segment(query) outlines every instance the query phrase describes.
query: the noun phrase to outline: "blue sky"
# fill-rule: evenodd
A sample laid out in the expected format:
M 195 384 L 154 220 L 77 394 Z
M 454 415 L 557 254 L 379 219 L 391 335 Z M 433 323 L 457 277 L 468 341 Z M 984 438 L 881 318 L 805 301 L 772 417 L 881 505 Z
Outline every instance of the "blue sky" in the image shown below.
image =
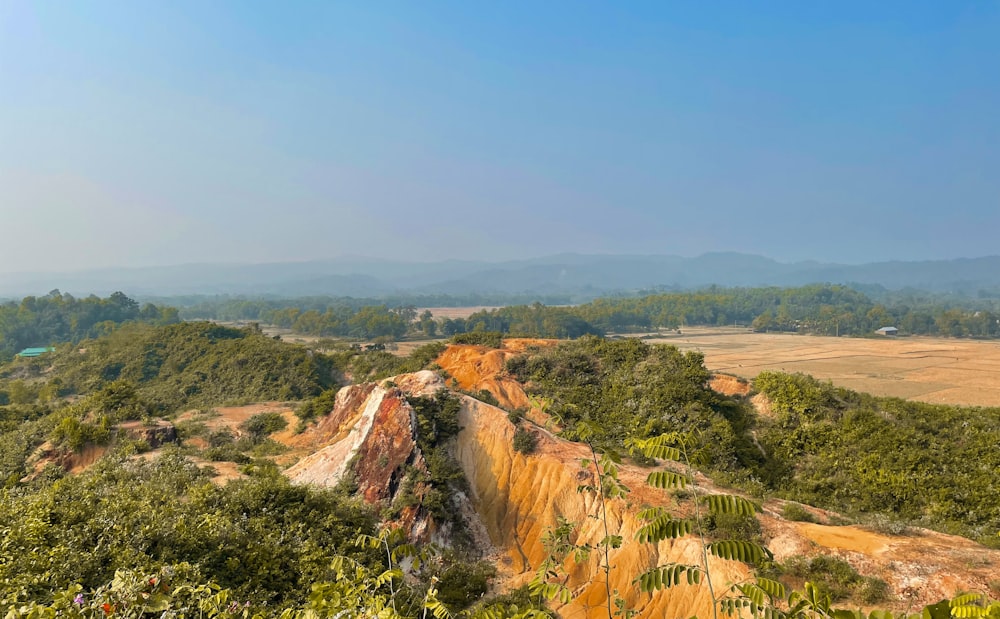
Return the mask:
M 0 272 L 187 263 L 204 261 L 253 262 L 323 259 L 348 254 L 419 261 L 452 258 L 497 260 L 565 252 L 697 255 L 709 251 L 742 251 L 784 260 L 863 261 L 983 256 L 1000 253 L 1000 3 L 991 2 L 688 2 L 143 2 L 0 2 Z

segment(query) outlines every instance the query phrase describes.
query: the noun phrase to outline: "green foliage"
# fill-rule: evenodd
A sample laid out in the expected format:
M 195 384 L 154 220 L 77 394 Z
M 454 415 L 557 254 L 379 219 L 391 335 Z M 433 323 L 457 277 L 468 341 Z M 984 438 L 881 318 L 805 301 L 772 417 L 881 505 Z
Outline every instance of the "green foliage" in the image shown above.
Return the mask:
M 164 414 L 196 406 L 267 400 L 298 400 L 317 395 L 334 384 L 331 362 L 325 357 L 269 338 L 254 328 L 234 329 L 208 323 L 184 323 L 163 327 L 125 325 L 110 335 L 81 343 L 84 353 L 73 350 L 58 351 L 47 357 L 48 374 L 58 377 L 64 394 L 88 394 L 116 384 L 133 390 L 145 409 L 132 411 L 133 419 L 148 414 Z M 41 375 L 41 367 L 0 366 L 0 390 L 13 383 L 12 373 Z M 105 392 L 104 408 L 120 406 L 114 398 L 130 398 L 133 394 L 126 391 L 120 394 Z
M 445 390 L 440 390 L 434 397 L 410 396 L 406 399 L 414 409 L 417 423 L 417 444 L 427 465 L 427 474 L 425 480 L 431 487 L 423 498 L 422 504 L 438 522 L 449 522 L 461 526 L 460 516 L 453 507 L 450 499 L 454 490 L 467 491 L 467 482 L 461 468 L 449 449 L 449 444 L 461 429 L 459 425 L 459 413 L 461 406 L 459 399 Z M 412 474 L 416 475 L 417 471 L 413 470 Z
M 762 531 L 760 523 L 753 513 L 713 512 L 706 520 L 705 526 L 707 535 L 717 540 L 730 540 L 749 541 L 760 544 Z
M 474 394 L 469 394 L 473 397 L 485 403 L 493 406 L 500 407 L 500 403 L 494 395 L 487 389 L 482 389 Z
M 204 474 L 177 454 L 168 453 L 151 462 L 106 458 L 82 475 L 65 477 L 33 492 L 0 492 L 0 529 L 6 532 L 0 544 L 0 600 L 7 604 L 29 600 L 44 601 L 56 591 L 77 583 L 90 590 L 110 581 L 117 570 L 159 571 L 162 567 L 187 562 L 240 598 L 258 603 L 301 603 L 309 584 L 323 578 L 333 557 L 343 553 L 370 563 L 377 558 L 355 550 L 348 544 L 359 528 L 370 532 L 374 519 L 358 505 L 348 505 L 329 491 L 293 485 L 274 471 L 218 487 L 210 484 Z
M 775 417 L 759 420 L 758 438 L 770 461 L 756 473 L 770 488 L 793 500 L 849 513 L 884 514 L 888 521 L 908 522 L 984 540 L 1000 529 L 1000 488 L 996 473 L 1000 468 L 1000 410 L 934 405 L 865 395 L 823 383 L 807 376 L 766 372 L 753 384 L 772 400 Z
M 307 401 L 298 407 L 295 412 L 302 422 L 306 422 L 313 419 L 329 414 L 335 407 L 338 389 L 327 389 L 314 398 Z
M 275 412 L 265 412 L 254 415 L 241 424 L 240 428 L 248 433 L 251 439 L 255 442 L 261 442 L 270 435 L 286 428 L 288 424 L 287 420 L 279 413 Z
M 323 312 L 318 309 L 302 309 L 294 305 L 286 305 L 282 307 L 261 311 L 258 317 L 264 322 L 291 329 L 299 333 L 326 337 L 338 336 L 362 339 L 385 338 L 392 340 L 403 338 L 416 314 L 415 309 L 411 306 L 397 307 L 391 308 L 385 305 L 367 305 L 356 308 L 345 305 L 327 306 Z
M 549 402 L 547 412 L 557 418 L 565 428 L 564 435 L 572 439 L 582 439 L 581 429 L 586 425 L 587 439 L 599 447 L 617 451 L 622 449 L 627 439 L 648 437 L 675 430 L 698 432 L 697 458 L 711 468 L 735 472 L 743 471 L 763 459 L 749 435 L 751 413 L 745 404 L 716 394 L 707 385 L 709 374 L 699 353 L 682 353 L 672 346 L 650 345 L 634 339 L 612 341 L 594 337 L 586 337 L 547 349 L 510 358 L 506 367 L 508 372 L 527 385 L 529 391 Z
M 499 331 L 476 330 L 457 334 L 452 337 L 450 341 L 455 344 L 476 345 L 485 346 L 491 348 L 502 348 L 503 334 Z
M 337 370 L 355 382 L 376 381 L 399 374 L 414 372 L 428 368 L 447 346 L 439 341 L 415 348 L 408 357 L 402 357 L 383 351 L 369 351 L 347 348 L 331 353 L 330 357 Z
M 812 558 L 796 557 L 786 562 L 783 569 L 789 575 L 807 580 L 814 586 L 821 595 L 829 597 L 832 602 L 855 597 L 860 603 L 873 604 L 884 601 L 888 596 L 888 588 L 885 582 L 880 579 L 860 576 L 850 564 L 840 558 L 824 555 L 819 555 Z
M 799 504 L 794 502 L 786 502 L 782 509 L 782 516 L 785 520 L 792 521 L 816 523 L 817 521 L 814 515 Z
M 149 304 L 142 306 L 122 293 L 117 292 L 104 299 L 93 296 L 81 300 L 55 290 L 42 297 L 27 296 L 19 303 L 12 302 L 0 305 L 0 360 L 7 359 L 25 347 L 43 347 L 62 342 L 74 342 L 107 334 L 124 322 L 140 322 L 157 325 L 173 324 L 179 321 L 177 309 Z
M 479 561 L 470 565 L 457 560 L 444 567 L 431 571 L 433 577 L 437 579 L 437 598 L 454 612 L 468 608 L 480 600 L 488 593 L 491 581 L 496 577 L 497 571 L 495 566 L 485 561 Z
M 518 425 L 513 436 L 513 447 L 516 452 L 526 455 L 529 455 L 535 452 L 537 445 L 537 440 L 534 433 Z

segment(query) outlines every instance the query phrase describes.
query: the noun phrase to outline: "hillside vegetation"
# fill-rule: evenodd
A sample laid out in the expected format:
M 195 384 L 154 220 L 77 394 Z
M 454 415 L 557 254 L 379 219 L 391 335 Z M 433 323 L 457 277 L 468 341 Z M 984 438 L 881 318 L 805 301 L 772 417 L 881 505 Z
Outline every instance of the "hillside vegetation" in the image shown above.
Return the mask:
M 350 479 L 333 491 L 292 485 L 280 473 L 272 458 L 288 447 L 269 439 L 276 432 L 294 433 L 283 413 L 259 413 L 232 427 L 210 426 L 217 406 L 265 401 L 299 402 L 300 431 L 332 410 L 338 387 L 431 367 L 445 345 L 433 342 L 405 358 L 331 343 L 324 353 L 269 337 L 255 326 L 238 329 L 200 322 L 156 326 L 125 321 L 104 335 L 61 346 L 48 356 L 0 363 L 0 590 L 0 601 L 10 608 L 33 603 L 79 609 L 95 600 L 91 616 L 114 615 L 116 588 L 132 592 L 146 616 L 203 604 L 205 616 L 269 615 L 286 606 L 328 617 L 355 603 L 401 617 L 482 609 L 493 569 L 464 555 L 413 547 L 377 529 L 379 517 L 398 517 L 407 509 L 424 509 L 441 521 L 458 522 L 450 493 L 468 490 L 450 450 L 461 429 L 459 403 L 446 394 L 408 398 L 427 470 L 411 466 L 403 480 L 382 469 L 398 488 L 423 480 L 431 491 L 408 494 L 406 504 L 366 507 L 355 501 Z M 923 405 L 857 394 L 798 375 L 762 373 L 754 388 L 769 399 L 772 415 L 760 416 L 747 399 L 712 392 L 701 355 L 636 340 L 609 340 L 591 335 L 552 346 L 526 349 L 508 360 L 504 371 L 539 399 L 565 437 L 589 444 L 580 453 L 608 455 L 600 466 L 612 471 L 612 454 L 625 454 L 636 442 L 666 434 L 685 437 L 690 462 L 722 483 L 741 487 L 757 497 L 777 496 L 837 510 L 860 522 L 876 513 L 895 523 L 929 526 L 987 541 L 1000 529 L 997 444 L 1000 440 L 1000 411 Z M 716 513 L 702 524 L 719 540 L 756 540 L 761 532 L 751 511 L 728 518 Z M 171 418 L 182 440 L 148 461 L 143 456 L 152 446 L 121 431 L 123 422 L 153 429 Z M 541 603 L 522 590 L 500 600 L 494 616 L 508 616 Z M 98 447 L 109 454 L 81 474 L 69 474 L 68 458 Z M 508 439 L 545 436 L 516 410 L 509 417 L 493 408 L 492 415 L 517 422 Z M 217 486 L 205 461 L 231 467 L 239 479 Z M 480 329 L 459 339 L 499 346 L 501 335 Z M 405 578 L 395 569 L 420 553 L 426 560 Z M 519 319 L 554 311 L 566 317 L 568 309 L 535 306 Z M 521 445 L 517 451 L 521 463 L 535 456 Z M 811 574 L 811 563 L 795 573 Z
M 19 302 L 0 303 L 0 361 L 6 360 L 24 348 L 49 346 L 57 343 L 74 342 L 110 333 L 121 323 L 138 322 L 161 325 L 179 322 L 178 311 L 171 307 L 158 307 L 152 304 L 140 305 L 119 291 L 104 299 L 92 296 L 80 300 L 54 289 L 49 295 L 41 297 L 26 297 Z
M 775 417 L 761 420 L 758 436 L 770 459 L 759 475 L 771 489 L 797 501 L 853 513 L 883 513 L 901 521 L 955 533 L 995 545 L 1000 524 L 1000 408 L 974 408 L 925 404 L 892 398 L 881 398 L 842 389 L 807 376 L 764 372 L 754 382 L 755 388 L 769 397 Z
M 760 496 L 771 494 L 865 518 L 867 514 L 880 514 L 892 520 L 963 535 L 994 545 L 1000 526 L 1000 409 L 931 405 L 862 394 L 820 382 L 807 376 L 765 372 L 754 381 L 754 388 L 768 396 L 774 416 L 757 416 L 747 400 L 719 395 L 707 388 L 708 375 L 700 354 L 634 340 L 612 341 L 589 337 L 516 357 L 507 362 L 507 370 L 547 403 L 547 409 L 565 428 L 564 435 L 573 439 L 585 438 L 607 449 L 624 451 L 627 439 L 641 439 L 672 431 L 695 434 L 696 461 L 720 481 L 736 484 Z

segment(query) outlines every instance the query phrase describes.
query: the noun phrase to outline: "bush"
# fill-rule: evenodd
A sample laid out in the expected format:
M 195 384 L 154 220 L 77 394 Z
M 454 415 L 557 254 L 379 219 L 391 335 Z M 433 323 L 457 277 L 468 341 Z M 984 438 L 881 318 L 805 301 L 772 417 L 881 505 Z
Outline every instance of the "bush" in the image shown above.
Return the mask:
M 221 428 L 210 433 L 207 438 L 208 443 L 210 447 L 220 447 L 234 443 L 235 438 L 232 432 L 227 428 Z
M 507 416 L 510 423 L 517 425 L 526 416 L 526 411 L 523 407 L 519 407 L 509 411 Z
M 882 514 L 872 514 L 863 525 L 863 527 L 874 532 L 891 536 L 900 536 L 909 535 L 912 531 L 911 527 L 906 523 L 898 519 Z
M 759 522 L 753 514 L 736 514 L 718 513 L 710 516 L 707 523 L 708 532 L 712 538 L 720 540 L 736 540 L 760 542 L 762 530 Z
M 488 389 L 482 389 L 471 396 L 485 403 L 496 407 L 500 407 L 500 403 L 497 399 Z
M 825 555 L 820 555 L 810 559 L 795 557 L 787 561 L 784 566 L 787 573 L 813 583 L 822 594 L 829 595 L 832 601 L 842 600 L 854 596 L 866 603 L 874 603 L 885 599 L 888 593 L 888 587 L 886 583 L 877 578 L 860 576 L 851 565 L 842 559 Z
M 863 577 L 860 583 L 855 584 L 856 597 L 859 601 L 866 604 L 875 604 L 885 601 L 889 596 L 889 589 L 887 584 L 884 580 L 873 577 Z
M 816 523 L 818 521 L 813 514 L 807 510 L 800 504 L 792 502 L 787 502 L 782 509 L 782 515 L 785 520 L 792 521 Z
M 213 462 L 233 462 L 239 464 L 245 464 L 251 461 L 250 457 L 240 451 L 239 447 L 234 443 L 230 443 L 222 446 L 206 449 L 203 454 L 206 459 Z
M 270 435 L 286 428 L 288 424 L 287 420 L 279 413 L 273 412 L 265 412 L 253 416 L 240 425 L 240 428 L 247 432 L 250 436 L 253 442 L 261 442 Z
M 315 418 L 323 416 L 329 413 L 334 409 L 336 401 L 337 389 L 329 389 L 324 391 L 316 397 L 302 404 L 296 409 L 295 413 L 303 423 Z
M 534 453 L 537 447 L 537 439 L 533 433 L 519 426 L 515 431 L 513 438 L 513 447 L 516 452 L 528 455 Z
M 501 348 L 503 340 L 503 333 L 495 331 L 472 331 L 474 332 L 463 333 L 455 335 L 451 338 L 451 342 L 457 344 L 477 345 L 484 346 L 491 348 Z

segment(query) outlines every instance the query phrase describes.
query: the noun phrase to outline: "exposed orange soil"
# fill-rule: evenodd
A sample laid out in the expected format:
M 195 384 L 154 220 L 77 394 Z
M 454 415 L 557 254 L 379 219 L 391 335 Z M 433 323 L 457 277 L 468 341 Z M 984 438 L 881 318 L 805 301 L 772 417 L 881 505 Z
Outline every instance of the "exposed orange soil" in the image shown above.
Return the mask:
M 784 334 L 749 333 L 744 330 L 705 328 L 684 328 L 682 335 L 659 335 L 646 341 L 672 344 L 683 350 L 696 350 L 704 353 L 706 366 L 712 371 L 728 373 L 751 379 L 764 369 L 806 373 L 822 380 L 830 380 L 836 385 L 863 392 L 932 403 L 985 406 L 1000 406 L 1000 342 L 926 337 L 882 338 L 842 338 Z
M 749 394 L 751 390 L 750 384 L 744 379 L 729 375 L 723 374 L 713 374 L 709 382 L 709 386 L 715 391 L 724 395 L 731 396 L 745 396 Z
M 555 345 L 555 340 L 521 338 L 503 339 L 503 347 L 499 349 L 470 345 L 451 345 L 437 358 L 437 363 L 456 381 L 461 389 L 474 392 L 485 389 L 492 393 L 504 408 L 511 409 L 521 408 L 530 409 L 532 405 L 519 382 L 505 375 L 505 363 L 510 357 L 523 353 L 530 347 L 543 347 Z

